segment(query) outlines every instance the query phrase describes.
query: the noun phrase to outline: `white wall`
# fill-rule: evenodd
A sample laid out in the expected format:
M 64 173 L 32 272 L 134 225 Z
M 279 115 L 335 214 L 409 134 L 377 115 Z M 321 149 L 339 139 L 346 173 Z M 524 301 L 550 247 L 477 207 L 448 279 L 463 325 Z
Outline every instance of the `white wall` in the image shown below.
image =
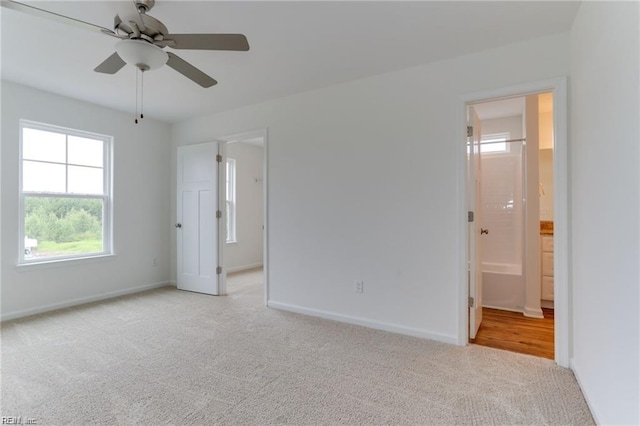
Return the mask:
M 640 115 L 639 96 L 639 4 L 635 2 L 582 2 L 571 32 L 571 106 L 572 134 L 570 151 L 572 262 L 571 269 L 573 288 L 573 368 L 597 421 L 602 424 L 640 424 L 639 315 L 639 166 Z
M 553 211 L 554 207 L 553 203 L 554 197 L 553 172 L 553 149 L 539 149 L 539 177 L 544 193 L 540 195 L 539 199 L 540 201 L 540 221 L 553 221 Z
M 173 125 L 173 145 L 191 144 L 250 130 L 268 128 L 269 305 L 457 343 L 458 339 L 458 319 L 460 267 L 464 262 L 464 252 L 460 252 L 462 207 L 458 190 L 463 171 L 457 169 L 457 157 L 464 154 L 463 141 L 456 140 L 463 118 L 459 116 L 463 94 L 569 74 L 568 34 L 560 34 L 415 68 L 380 75 L 227 112 L 197 118 Z M 364 280 L 364 294 L 354 293 L 354 280 Z
M 126 114 L 19 85 L 2 81 L 2 180 L 2 307 L 2 317 L 7 318 L 130 291 L 169 281 L 169 189 L 170 130 L 168 125 L 148 119 L 137 125 L 133 124 L 133 115 Z M 114 199 L 114 244 L 116 256 L 100 262 L 75 262 L 55 268 L 18 270 L 16 266 L 18 250 L 18 173 L 19 119 L 28 119 L 34 121 L 114 136 Z M 153 267 L 153 258 L 158 258 L 158 265 Z
M 544 111 L 540 108 L 538 115 L 539 119 L 539 149 L 553 149 L 553 111 Z M 545 95 L 538 95 L 539 99 Z
M 525 158 L 526 177 L 525 182 L 525 241 L 526 245 L 525 252 L 525 305 L 523 313 L 526 317 L 543 318 L 541 307 L 541 266 L 540 227 L 539 170 L 539 102 L 538 95 L 527 95 L 525 99 L 525 123 L 524 128 L 527 147 Z
M 520 139 L 523 135 L 523 115 L 516 115 L 514 116 L 482 120 L 481 124 L 482 126 L 482 134 L 485 135 L 508 132 L 511 139 Z
M 540 195 L 540 221 L 553 221 L 553 213 L 554 207 L 553 202 L 554 198 L 553 175 L 553 113 L 552 109 L 549 105 L 552 101 L 553 94 L 547 93 L 538 95 L 539 101 L 539 153 L 539 177 L 544 193 Z
M 236 243 L 226 243 L 224 263 L 227 271 L 234 271 L 262 265 L 263 259 L 263 148 L 243 142 L 236 142 L 227 144 L 227 157 L 236 159 Z

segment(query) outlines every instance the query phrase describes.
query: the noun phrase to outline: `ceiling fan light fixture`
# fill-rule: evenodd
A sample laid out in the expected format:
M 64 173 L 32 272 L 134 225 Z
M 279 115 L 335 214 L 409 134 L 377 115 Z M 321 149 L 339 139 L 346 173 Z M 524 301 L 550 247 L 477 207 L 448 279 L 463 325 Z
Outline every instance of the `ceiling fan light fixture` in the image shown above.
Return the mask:
M 116 51 L 120 58 L 127 63 L 135 66 L 145 71 L 158 68 L 167 63 L 168 59 L 168 54 L 159 47 L 145 41 L 139 40 L 122 40 L 116 44 Z

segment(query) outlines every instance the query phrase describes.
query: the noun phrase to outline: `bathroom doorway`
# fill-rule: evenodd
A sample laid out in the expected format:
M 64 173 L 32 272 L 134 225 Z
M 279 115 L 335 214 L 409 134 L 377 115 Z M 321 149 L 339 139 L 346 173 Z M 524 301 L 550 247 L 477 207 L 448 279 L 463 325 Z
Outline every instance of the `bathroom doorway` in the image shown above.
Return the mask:
M 518 95 L 484 99 L 466 104 L 468 126 L 467 139 L 467 201 L 470 213 L 467 240 L 469 291 L 469 339 L 471 343 L 559 360 L 556 355 L 554 261 L 554 170 L 558 165 L 554 165 L 554 95 L 551 90 Z
M 232 296 L 243 291 L 250 285 L 262 285 L 264 292 L 264 302 L 266 306 L 268 298 L 268 195 L 267 187 L 268 167 L 267 155 L 268 149 L 267 130 L 263 129 L 219 138 L 224 149 L 225 172 L 220 191 L 225 195 L 224 209 L 220 212 L 225 224 L 225 241 L 222 248 L 222 272 L 223 279 L 222 294 Z

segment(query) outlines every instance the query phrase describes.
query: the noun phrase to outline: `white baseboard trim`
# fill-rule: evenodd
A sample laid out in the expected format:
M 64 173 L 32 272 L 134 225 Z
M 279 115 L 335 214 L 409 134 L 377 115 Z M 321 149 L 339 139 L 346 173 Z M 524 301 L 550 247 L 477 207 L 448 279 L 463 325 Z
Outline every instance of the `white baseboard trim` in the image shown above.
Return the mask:
M 98 301 L 141 292 L 153 289 L 171 285 L 171 281 L 157 283 L 105 293 L 97 295 L 79 298 L 63 302 L 28 309 L 20 311 L 5 313 L 1 314 L 0 321 L 5 321 L 52 311 Z
M 427 330 L 413 328 L 372 320 L 335 313 L 327 311 L 309 308 L 272 301 L 268 301 L 266 305 L 270 308 L 336 321 L 381 330 L 427 339 L 433 340 L 456 345 L 458 344 L 457 336 L 431 332 Z
M 544 318 L 543 311 L 539 308 L 536 309 L 534 308 L 525 307 L 523 312 L 524 316 L 534 318 Z
M 523 313 L 523 310 L 521 309 L 505 307 L 491 305 L 483 304 L 483 307 L 493 309 L 507 311 L 519 313 Z
M 227 273 L 231 273 L 236 272 L 263 267 L 263 263 L 261 261 L 260 263 L 256 263 L 247 265 L 239 266 L 231 268 L 227 268 Z
M 541 308 L 543 308 L 554 309 L 554 301 L 541 300 Z
M 569 361 L 569 365 L 575 377 L 581 391 L 584 397 L 588 407 L 595 422 L 598 425 L 605 424 L 600 421 L 592 403 L 590 400 L 589 395 L 586 391 L 580 376 L 579 370 L 576 366 L 575 362 L 572 357 Z

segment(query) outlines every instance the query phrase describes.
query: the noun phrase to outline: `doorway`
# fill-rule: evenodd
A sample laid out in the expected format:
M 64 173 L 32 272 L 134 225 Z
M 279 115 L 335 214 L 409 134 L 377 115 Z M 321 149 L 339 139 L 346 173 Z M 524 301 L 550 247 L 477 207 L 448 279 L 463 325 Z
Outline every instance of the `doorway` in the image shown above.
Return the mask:
M 469 115 L 474 117 L 473 134 L 470 140 L 474 148 L 468 155 L 475 165 L 469 169 L 473 172 L 475 197 L 470 208 L 475 214 L 476 227 L 480 227 L 480 233 L 474 235 L 478 245 L 475 255 L 477 260 L 476 279 L 478 305 L 471 316 L 470 339 L 472 343 L 550 358 L 554 358 L 553 313 L 553 230 L 552 211 L 545 205 L 544 213 L 551 227 L 548 235 L 541 236 L 542 201 L 546 194 L 543 188 L 541 168 L 552 174 L 552 168 L 541 167 L 543 158 L 553 157 L 540 154 L 553 149 L 551 108 L 552 92 L 508 98 L 483 101 L 469 106 Z M 542 289 L 550 284 L 546 302 L 550 305 L 545 316 L 542 310 Z M 542 252 L 542 238 L 550 238 L 550 252 Z M 552 175 L 544 181 L 548 191 L 552 191 Z M 543 256 L 550 255 L 550 269 L 546 263 L 540 267 Z M 542 281 L 543 269 L 548 276 Z M 481 309 L 482 314 L 474 313 Z
M 466 203 L 464 240 L 467 256 L 465 264 L 465 305 L 463 315 L 465 319 L 464 341 L 523 352 L 555 359 L 558 364 L 568 367 L 568 295 L 566 251 L 566 212 L 567 208 L 566 167 L 566 83 L 563 78 L 468 96 L 464 103 L 465 123 L 474 127 L 475 134 L 468 133 L 464 155 L 464 198 Z M 477 125 L 473 126 L 474 113 Z
M 221 191 L 225 198 L 223 215 L 224 219 L 224 241 L 222 249 L 222 271 L 223 279 L 222 294 L 232 294 L 242 289 L 234 284 L 242 282 L 238 277 L 261 275 L 260 280 L 264 286 L 265 305 L 268 299 L 267 262 L 267 177 L 266 168 L 267 140 L 266 131 L 256 131 L 219 138 L 224 147 L 225 169 L 223 187 Z

